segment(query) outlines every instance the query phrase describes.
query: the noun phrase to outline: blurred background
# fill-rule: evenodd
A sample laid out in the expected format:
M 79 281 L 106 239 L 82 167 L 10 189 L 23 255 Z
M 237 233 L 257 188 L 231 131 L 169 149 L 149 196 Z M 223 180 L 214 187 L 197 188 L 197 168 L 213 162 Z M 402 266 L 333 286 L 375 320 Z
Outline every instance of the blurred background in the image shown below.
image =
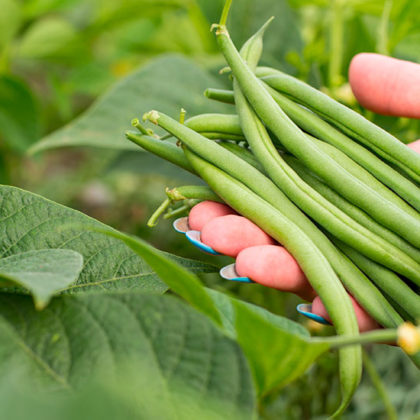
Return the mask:
M 198 182 L 194 177 L 139 150 L 123 146 L 124 130 L 130 128 L 130 120 L 148 110 L 150 105 L 173 113 L 187 103 L 188 116 L 205 111 L 234 112 L 229 108 L 207 103 L 201 92 L 209 82 L 229 87 L 229 78 L 217 74 L 225 64 L 209 28 L 220 16 L 223 0 L 22 0 L 0 0 L 0 183 L 18 186 L 84 212 L 118 229 L 140 236 L 159 248 L 179 255 L 202 259 L 206 258 L 171 229 L 170 221 L 162 221 L 154 230 L 146 227 L 146 220 L 164 198 L 164 187 Z M 347 83 L 347 71 L 350 60 L 357 52 L 377 52 L 420 63 L 420 0 L 314 0 L 235 0 L 229 24 L 233 40 L 239 47 L 270 15 L 276 17 L 265 37 L 263 64 L 279 68 L 302 79 L 362 113 L 407 143 L 420 137 L 420 124 L 418 120 L 377 116 L 357 106 Z M 307 375 L 280 392 L 268 396 L 261 408 L 262 418 L 314 418 L 314 413 L 324 413 L 336 403 L 337 393 L 330 390 L 332 383 L 338 392 L 335 357 L 331 355 L 322 359 Z M 420 381 L 417 373 L 395 348 L 377 347 L 369 353 L 402 420 L 420 418 Z M 206 283 L 293 319 L 299 319 L 294 309 L 297 301 L 292 297 L 257 286 L 223 284 L 218 276 L 206 275 L 203 279 Z M 345 418 L 386 418 L 383 397 L 373 383 L 375 379 L 367 374 Z M 97 117 L 103 94 L 111 99 L 114 86 L 123 86 L 126 76 L 137 79 L 144 97 L 138 98 L 144 109 L 132 104 L 126 108 L 116 101 L 107 101 L 107 121 Z M 33 148 L 42 137 L 51 142 L 50 150 Z M 221 265 L 227 262 L 218 256 L 216 263 Z M 92 105 L 95 112 L 83 114 Z M 68 141 L 78 147 L 64 147 Z M 126 97 L 121 99 L 125 104 L 132 99 Z

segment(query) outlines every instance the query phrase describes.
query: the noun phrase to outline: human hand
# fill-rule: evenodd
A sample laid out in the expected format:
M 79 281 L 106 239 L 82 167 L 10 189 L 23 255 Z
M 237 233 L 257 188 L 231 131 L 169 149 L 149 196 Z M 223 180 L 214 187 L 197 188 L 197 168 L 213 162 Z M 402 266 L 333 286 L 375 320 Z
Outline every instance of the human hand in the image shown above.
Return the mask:
M 189 220 L 191 228 L 201 232 L 201 241 L 220 253 L 236 257 L 235 269 L 240 277 L 248 277 L 258 283 L 281 290 L 295 293 L 306 300 L 313 300 L 312 312 L 328 320 L 327 312 L 294 259 L 284 248 L 274 242 L 269 236 L 250 221 L 238 215 L 231 209 L 220 204 L 207 202 L 197 206 L 191 211 Z M 375 111 L 391 115 L 398 115 L 398 112 L 406 116 L 416 116 L 411 109 L 412 99 L 409 95 L 393 95 L 400 99 L 396 101 L 386 97 L 386 91 L 381 84 L 374 86 L 375 77 L 370 90 L 365 86 L 360 90 L 361 80 L 365 75 L 363 67 L 372 72 L 377 69 L 371 65 L 373 60 L 394 60 L 374 54 L 372 59 L 369 54 L 362 54 L 355 57 L 351 67 L 350 82 L 355 93 L 363 105 Z M 361 332 L 380 327 L 360 306 L 352 297 L 353 303 Z M 409 145 L 413 150 L 420 151 L 420 140 Z M 381 66 L 389 73 L 393 68 L 395 73 L 400 66 Z M 408 70 L 412 73 L 412 65 L 407 65 Z M 418 101 L 418 110 L 420 116 L 420 101 Z M 196 218 L 202 222 L 195 225 Z M 366 97 L 366 90 L 371 94 Z M 378 94 L 373 96 L 375 89 Z M 388 107 L 383 107 L 385 101 Z

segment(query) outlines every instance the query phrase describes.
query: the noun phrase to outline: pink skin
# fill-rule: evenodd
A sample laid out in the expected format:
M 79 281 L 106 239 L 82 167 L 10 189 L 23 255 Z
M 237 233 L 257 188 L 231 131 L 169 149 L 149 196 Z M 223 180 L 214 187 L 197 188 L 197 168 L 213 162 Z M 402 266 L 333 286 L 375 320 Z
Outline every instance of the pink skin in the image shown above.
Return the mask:
M 380 328 L 380 326 L 359 304 L 351 295 L 349 295 L 354 309 L 359 327 L 359 332 L 364 332 Z M 312 313 L 313 313 L 322 317 L 331 323 L 331 320 L 319 296 L 316 296 L 312 303 Z
M 322 301 L 315 293 L 295 260 L 283 247 L 276 245 L 274 240 L 249 220 L 236 214 L 234 210 L 223 204 L 207 201 L 197 205 L 190 211 L 189 224 L 192 229 L 201 231 L 201 240 L 219 252 L 236 258 L 236 269 L 239 275 L 248 277 L 265 286 L 295 293 L 306 300 L 314 299 L 312 303 L 312 312 L 330 320 Z M 368 109 L 382 114 L 420 118 L 420 65 L 375 54 L 362 53 L 355 56 L 350 64 L 349 79 L 353 92 L 360 103 Z M 350 295 L 361 333 L 381 326 L 367 314 L 354 298 Z M 407 145 L 413 150 L 420 154 L 420 139 Z
M 303 272 L 294 258 L 284 247 L 273 245 L 260 245 L 243 249 L 238 253 L 235 266 L 237 272 L 240 276 L 249 277 L 254 281 L 265 286 L 296 294 L 305 300 L 310 301 L 317 295 L 307 280 Z
M 385 115 L 401 116 L 412 118 L 420 118 L 420 65 L 415 63 L 377 54 L 369 53 L 362 53 L 354 56 L 349 67 L 349 81 L 353 92 L 360 104 L 368 109 L 380 114 Z
M 212 201 L 203 201 L 192 208 L 190 212 L 188 221 L 189 227 L 193 230 L 201 231 L 206 223 L 213 219 L 217 217 L 226 215 L 231 214 L 237 214 L 233 209 L 225 204 Z
M 276 243 L 273 239 L 260 228 L 248 219 L 242 216 L 232 214 L 214 218 L 205 224 L 201 232 L 201 241 L 218 252 L 232 257 L 236 257 L 240 251 L 246 248 L 257 245 L 271 245 Z
M 416 152 L 420 154 L 420 139 L 417 140 L 413 142 L 408 144 L 407 146 Z

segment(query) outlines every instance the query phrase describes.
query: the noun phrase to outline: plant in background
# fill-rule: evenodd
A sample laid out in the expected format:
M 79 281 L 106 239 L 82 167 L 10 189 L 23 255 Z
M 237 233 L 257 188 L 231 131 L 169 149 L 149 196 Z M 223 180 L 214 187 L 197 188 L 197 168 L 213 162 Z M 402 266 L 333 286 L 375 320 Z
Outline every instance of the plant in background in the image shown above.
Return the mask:
M 352 229 L 367 232 L 373 243 L 369 254 L 389 263 L 391 270 L 368 260 L 370 283 L 355 267 L 366 269 L 366 257 L 338 241 L 333 243 L 291 201 L 288 205 L 298 229 L 292 238 L 285 230 L 297 228 L 273 222 L 284 218 L 275 202 L 288 203 L 284 193 L 261 172 L 272 174 L 269 159 L 261 159 L 269 148 L 268 142 L 256 153 L 259 137 L 266 138 L 256 110 L 245 102 L 237 83 L 232 92 L 229 81 L 216 77 L 214 69 L 224 65 L 208 26 L 218 18 L 223 1 L 126 1 L 5 1 L 3 5 L 2 73 L 0 94 L 2 181 L 33 189 L 74 207 L 82 207 L 78 198 L 88 179 L 102 191 L 104 210 L 94 215 L 132 232 L 159 197 L 157 191 L 169 184 L 168 197 L 156 217 L 166 210 L 168 217 L 184 214 L 198 200 L 216 198 L 206 186 L 174 188 L 180 183 L 198 183 L 197 173 L 228 202 L 301 252 L 304 265 L 313 271 L 314 284 L 328 279 L 331 289 L 322 293 L 341 336 L 334 336 L 332 327 L 311 330 L 314 337 L 296 320 L 294 299 L 255 285 L 228 285 L 213 275 L 219 268 L 212 264 L 175 256 L 180 246 L 162 225 L 154 236 L 141 225 L 141 232 L 171 251 L 167 254 L 67 207 L 12 186 L 0 187 L 0 268 L 2 305 L 0 311 L 0 400 L 4 418 L 18 412 L 34 418 L 63 418 L 70 413 L 96 417 L 205 418 L 299 418 L 333 413 L 339 404 L 336 358 L 338 348 L 345 407 L 359 379 L 359 343 L 396 341 L 401 320 L 416 318 L 418 295 L 393 272 L 400 270 L 417 282 L 417 247 L 408 242 L 417 238 L 404 230 L 405 240 L 373 219 L 364 218 L 357 205 L 346 200 L 294 158 L 284 157 L 288 166 L 313 189 L 312 197 L 334 202 L 336 215 L 350 214 Z M 261 63 L 299 76 L 317 87 L 325 86 L 339 98 L 349 58 L 361 49 L 373 51 L 377 34 L 379 47 L 403 58 L 416 58 L 416 2 L 335 2 L 330 8 L 327 2 L 242 1 L 235 1 L 230 22 L 233 42 L 241 46 L 269 14 L 276 15 Z M 356 149 L 345 124 L 354 120 L 356 128 L 364 127 L 352 113 L 333 127 L 338 115 L 325 113 L 329 103 L 321 102 L 322 120 L 294 103 L 299 102 L 319 113 L 315 104 L 303 100 L 321 97 L 316 90 L 278 71 L 268 74 L 260 66 L 255 73 L 270 85 L 274 100 L 297 125 L 349 155 L 414 206 L 419 198 L 406 177 L 361 146 Z M 349 417 L 389 415 L 409 415 L 418 409 L 418 371 L 394 347 L 376 346 L 371 351 L 379 374 L 366 354 L 364 364 L 374 388 L 366 377 L 347 412 Z M 348 302 L 335 272 L 348 289 L 352 287 L 386 329 L 358 335 Z M 134 131 L 123 136 L 130 118 L 149 108 L 160 112 L 150 116 L 194 151 L 184 151 L 170 137 L 163 142 L 164 131 L 157 126 L 154 138 Z M 82 153 L 63 150 L 56 166 L 68 165 L 68 176 L 54 170 L 54 160 L 36 157 L 43 168 L 44 177 L 23 163 L 23 152 L 35 153 L 69 146 L 86 148 Z M 376 121 L 410 141 L 416 123 L 375 117 Z M 142 67 L 125 77 L 76 120 L 70 121 L 105 88 L 141 63 Z M 314 244 L 313 254 L 328 253 L 327 261 L 315 261 L 299 250 L 299 238 Z M 414 177 L 417 163 L 407 167 L 405 157 L 393 152 L 394 163 Z M 237 105 L 239 117 L 231 114 L 231 105 L 208 101 L 201 93 L 210 86 L 207 95 Z M 182 105 L 193 116 L 181 124 L 165 116 L 178 114 Z M 417 343 L 419 330 L 413 327 L 407 339 L 401 334 L 399 343 Z M 256 37 L 246 60 L 256 60 L 259 41 Z M 35 139 L 68 121 L 66 125 L 35 144 Z M 148 61 L 161 52 L 179 52 L 196 60 L 170 54 Z M 289 98 L 285 81 L 303 96 Z M 172 161 L 190 173 L 152 156 L 147 150 Z M 301 141 L 315 151 L 317 142 L 310 138 Z M 331 157 L 345 166 L 347 161 L 337 152 Z M 334 234 L 332 218 L 323 228 Z M 389 396 L 380 382 L 380 375 L 386 379 Z M 395 203 L 395 215 L 407 212 Z M 332 149 L 326 146 L 317 151 L 321 155 Z M 200 135 L 225 141 L 209 142 Z M 326 30 L 334 42 L 324 42 Z M 239 68 L 229 63 L 237 79 Z M 245 138 L 249 141 L 255 156 L 247 149 Z M 361 176 L 371 189 L 378 187 Z M 392 216 L 383 219 L 393 228 Z M 326 277 L 316 274 L 321 265 Z M 193 252 L 183 244 L 185 256 Z M 177 297 L 164 293 L 170 289 Z

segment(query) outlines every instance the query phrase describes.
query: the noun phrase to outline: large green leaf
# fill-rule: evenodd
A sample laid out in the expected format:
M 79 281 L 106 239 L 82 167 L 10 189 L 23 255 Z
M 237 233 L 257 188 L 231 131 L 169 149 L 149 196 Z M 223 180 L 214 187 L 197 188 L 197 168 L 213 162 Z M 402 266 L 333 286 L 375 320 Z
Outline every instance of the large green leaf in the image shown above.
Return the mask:
M 155 272 L 137 255 L 133 251 L 120 241 L 92 231 L 92 229 L 103 229 L 108 228 L 99 222 L 79 212 L 50 201 L 39 196 L 17 188 L 8 186 L 0 186 L 0 257 L 7 257 L 24 252 L 46 249 L 70 249 L 80 253 L 84 259 L 84 264 L 77 282 L 66 288 L 68 292 L 79 292 L 95 290 L 122 290 L 133 289 L 160 293 L 165 291 L 166 287 L 158 278 Z M 207 264 L 162 253 L 193 271 L 200 272 L 207 272 L 214 271 L 215 267 Z
M 65 296 L 54 299 L 44 312 L 36 312 L 29 298 L 24 296 L 0 295 L 0 378 L 18 384 L 20 388 L 31 386 L 35 390 L 70 390 L 72 396 L 95 378 L 99 380 L 102 374 L 107 387 L 115 383 L 115 378 L 122 377 L 122 373 L 131 373 L 131 380 L 118 391 L 114 388 L 115 398 L 132 403 L 137 401 L 137 408 L 129 418 L 193 419 L 192 413 L 206 413 L 205 419 L 234 418 L 249 419 L 254 418 L 255 398 L 249 367 L 238 345 L 223 334 L 205 317 L 173 297 L 131 293 L 127 294 L 94 294 L 74 296 Z M 73 406 L 74 414 L 72 418 L 79 418 L 78 413 L 83 413 L 86 408 Z M 137 386 L 130 391 L 127 385 Z M 48 395 L 54 399 L 57 392 Z M 186 400 L 179 397 L 183 392 Z M 118 414 L 116 418 L 126 418 Z
M 228 112 L 229 106 L 215 103 L 205 98 L 203 92 L 208 86 L 221 87 L 220 81 L 206 73 L 193 62 L 180 56 L 169 55 L 157 59 L 127 77 L 118 83 L 106 94 L 97 101 L 88 111 L 65 127 L 47 136 L 31 149 L 32 153 L 52 148 L 71 146 L 86 146 L 133 150 L 141 150 L 123 137 L 124 133 L 130 126 L 131 119 L 140 116 L 145 112 L 151 109 L 158 109 L 170 115 L 175 116 L 179 114 L 181 107 L 185 108 L 189 115 L 206 112 Z
M 34 298 L 35 305 L 37 309 L 42 309 L 46 306 L 53 295 L 69 286 L 77 280 L 79 274 L 83 264 L 83 258 L 81 254 L 72 250 L 62 249 L 46 249 L 20 253 L 4 258 L 0 258 L 0 278 L 4 278 L 7 282 L 11 282 L 25 288 L 31 292 Z
M 227 334 L 238 341 L 248 359 L 252 370 L 259 394 L 264 394 L 275 388 L 283 386 L 297 378 L 322 354 L 331 347 L 327 342 L 311 341 L 308 332 L 300 325 L 290 320 L 274 315 L 263 309 L 216 292 L 210 291 L 203 287 L 198 278 L 173 262 L 167 260 L 162 256 L 157 256 L 155 250 L 145 242 L 118 232 L 117 233 L 104 231 L 104 233 L 119 238 L 148 262 L 173 291 L 180 295 L 222 327 Z
M 0 0 L 0 11 L 1 9 L 0 18 L 0 52 L 5 47 L 6 47 L 17 31 L 21 23 L 21 6 L 18 0 Z
M 50 17 L 38 20 L 31 25 L 19 41 L 17 48 L 17 53 L 19 57 L 28 58 L 44 58 L 51 57 L 63 50 L 76 41 L 77 37 L 77 31 L 67 20 L 57 17 Z
M 32 143 L 38 139 L 40 131 L 40 118 L 37 105 L 32 94 L 24 82 L 15 77 L 9 76 L 0 76 L 0 143 L 4 142 L 12 149 L 19 152 L 25 152 Z

